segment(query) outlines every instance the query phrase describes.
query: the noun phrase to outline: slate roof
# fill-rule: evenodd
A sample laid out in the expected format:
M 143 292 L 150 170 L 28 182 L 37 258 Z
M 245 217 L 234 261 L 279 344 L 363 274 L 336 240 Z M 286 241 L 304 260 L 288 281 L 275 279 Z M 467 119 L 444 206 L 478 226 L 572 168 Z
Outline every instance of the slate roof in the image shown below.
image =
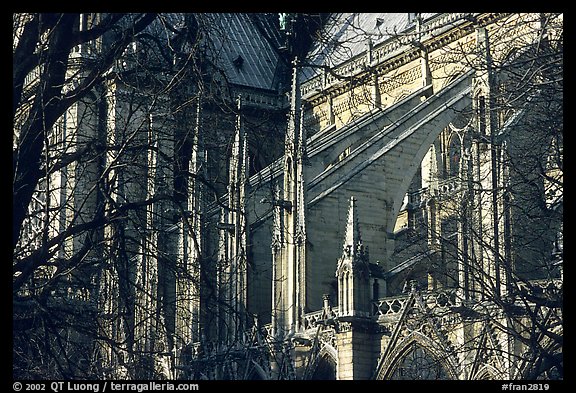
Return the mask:
M 261 14 L 233 13 L 220 13 L 218 14 L 203 14 L 202 21 L 211 25 L 211 34 L 208 38 L 211 57 L 214 63 L 225 72 L 227 78 L 230 83 L 237 85 L 268 90 L 275 90 L 277 86 L 279 60 L 279 56 L 272 44 L 277 44 L 278 34 L 277 28 L 269 19 L 273 16 Z M 269 36 L 267 40 L 263 34 Z
M 210 33 L 207 39 L 208 54 L 216 66 L 222 70 L 231 84 L 246 87 L 273 91 L 277 89 L 282 66 L 278 48 L 282 45 L 276 14 L 250 13 L 205 13 L 200 15 L 199 21 L 209 26 Z M 314 43 L 306 60 L 313 64 L 328 65 L 332 67 L 339 65 L 366 51 L 368 38 L 374 47 L 398 34 L 414 28 L 414 22 L 408 13 L 338 13 L 332 15 L 326 24 L 322 37 Z M 314 68 L 306 68 L 303 72 L 303 81 L 309 79 L 319 71 Z M 437 13 L 421 13 L 422 17 L 425 21 L 437 15 Z
M 307 58 L 311 64 L 337 66 L 366 51 L 368 39 L 372 40 L 372 45 L 375 46 L 399 34 L 415 27 L 409 13 L 339 13 L 333 15 L 328 22 L 322 34 L 323 38 L 315 42 Z M 304 73 L 304 80 L 308 79 L 316 73 L 315 69 L 309 68 Z M 436 13 L 422 13 L 421 17 L 425 21 L 438 14 Z

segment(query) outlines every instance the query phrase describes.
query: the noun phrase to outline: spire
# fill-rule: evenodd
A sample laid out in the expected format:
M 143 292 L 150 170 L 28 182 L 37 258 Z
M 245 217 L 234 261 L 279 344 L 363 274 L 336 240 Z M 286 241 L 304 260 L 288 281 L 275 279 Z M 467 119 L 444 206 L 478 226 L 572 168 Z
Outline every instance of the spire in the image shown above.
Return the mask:
M 237 104 L 238 110 L 234 138 L 231 149 L 230 158 L 228 188 L 228 206 L 222 210 L 221 221 L 217 226 L 220 231 L 220 240 L 219 257 L 225 267 L 221 273 L 218 287 L 219 295 L 225 300 L 226 304 L 231 305 L 231 310 L 223 310 L 221 316 L 224 328 L 221 332 L 228 340 L 235 340 L 245 327 L 245 312 L 247 300 L 246 284 L 247 280 L 246 261 L 247 234 L 245 214 L 247 155 L 247 138 L 242 122 L 242 99 L 238 95 Z
M 345 238 L 343 246 L 343 257 L 348 257 L 354 260 L 364 256 L 367 252 L 362 242 L 356 205 L 356 199 L 352 196 L 350 199 Z
M 280 199 L 275 198 L 275 203 L 273 250 L 274 279 L 273 284 L 273 325 L 279 335 L 298 330 L 301 318 L 305 311 L 306 301 L 306 252 L 305 199 L 306 177 L 304 164 L 305 156 L 305 131 L 302 124 L 302 101 L 298 73 L 300 68 L 296 58 L 293 63 L 290 103 L 285 138 L 285 145 L 283 182 Z
M 360 232 L 355 198 L 351 196 L 347 220 L 346 233 L 343 248 L 343 252 L 337 264 L 336 275 L 338 282 L 338 295 L 339 315 L 342 316 L 362 317 L 367 316 L 370 309 L 370 270 L 368 264 L 368 253 L 367 248 L 363 245 Z
M 243 159 L 242 155 L 244 146 L 243 146 L 245 138 L 244 132 L 243 131 L 241 114 L 242 106 L 242 99 L 240 95 L 237 98 L 237 108 L 238 112 L 236 120 L 236 124 L 230 159 L 230 183 L 234 184 L 238 181 L 241 176 L 240 172 L 243 168 Z
M 351 197 L 350 201 L 347 222 L 346 233 L 344 247 L 350 245 L 354 245 L 358 242 L 361 242 L 360 229 L 359 231 L 358 217 L 356 209 L 356 201 L 355 197 Z
M 290 101 L 290 107 L 288 115 L 287 131 L 285 137 L 285 153 L 289 155 L 293 158 L 297 156 L 298 149 L 301 144 L 299 140 L 302 137 L 300 128 L 301 124 L 300 117 L 301 113 L 300 113 L 302 104 L 298 65 L 298 60 L 296 57 L 293 61 Z

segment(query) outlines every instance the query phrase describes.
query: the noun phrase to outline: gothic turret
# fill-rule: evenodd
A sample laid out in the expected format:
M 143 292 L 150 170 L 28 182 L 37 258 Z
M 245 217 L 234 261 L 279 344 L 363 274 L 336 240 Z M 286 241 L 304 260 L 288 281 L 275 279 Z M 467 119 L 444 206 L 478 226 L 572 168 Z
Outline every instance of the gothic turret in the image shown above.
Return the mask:
M 228 206 L 222 210 L 221 217 L 222 221 L 219 225 L 220 233 L 220 261 L 223 269 L 220 273 L 219 284 L 219 299 L 229 305 L 229 309 L 222 309 L 220 335 L 234 341 L 245 328 L 245 314 L 247 302 L 247 287 L 246 253 L 247 245 L 246 212 L 245 204 L 248 161 L 247 138 L 242 122 L 242 104 L 241 97 L 238 97 L 238 111 L 236 128 L 230 157 L 228 195 Z
M 306 137 L 302 122 L 302 107 L 297 58 L 294 62 L 293 71 L 290 110 L 288 116 L 285 145 L 282 199 L 273 201 L 275 209 L 275 225 L 274 236 L 276 240 L 273 246 L 273 267 L 274 265 L 272 323 L 275 334 L 281 335 L 295 332 L 305 311 L 306 293 L 306 264 L 305 188 L 305 169 L 304 162 L 306 158 Z
M 348 215 L 345 239 L 343 246 L 343 252 L 338 262 L 336 273 L 338 284 L 339 316 L 368 316 L 370 308 L 370 277 L 368 249 L 363 245 L 360 232 L 355 198 L 351 196 Z

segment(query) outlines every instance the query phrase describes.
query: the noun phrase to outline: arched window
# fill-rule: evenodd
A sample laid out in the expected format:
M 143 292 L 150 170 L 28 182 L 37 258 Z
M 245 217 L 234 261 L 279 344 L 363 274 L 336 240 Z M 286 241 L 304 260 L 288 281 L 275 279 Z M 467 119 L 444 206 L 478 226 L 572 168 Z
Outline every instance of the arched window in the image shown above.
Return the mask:
M 458 176 L 460 168 L 460 163 L 462 151 L 461 150 L 461 143 L 459 135 L 454 134 L 451 139 L 449 147 L 449 177 Z
M 450 379 L 444 368 L 436 358 L 427 350 L 421 346 L 414 343 L 408 349 L 403 356 L 397 361 L 393 371 L 390 375 L 390 379 L 395 380 L 441 380 Z
M 485 135 L 487 134 L 486 129 L 486 100 L 484 96 L 479 96 L 478 99 L 478 106 L 477 110 L 478 114 L 478 130 L 481 135 Z
M 332 357 L 327 355 L 323 355 L 325 356 L 321 356 L 314 371 L 314 372 L 310 378 L 312 380 L 336 380 L 336 363 Z

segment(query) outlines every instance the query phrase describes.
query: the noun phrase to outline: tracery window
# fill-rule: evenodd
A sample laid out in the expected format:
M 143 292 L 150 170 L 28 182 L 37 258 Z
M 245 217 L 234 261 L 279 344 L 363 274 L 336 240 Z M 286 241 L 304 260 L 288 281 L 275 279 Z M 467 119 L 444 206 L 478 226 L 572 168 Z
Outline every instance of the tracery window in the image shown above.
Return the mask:
M 422 347 L 413 343 L 405 354 L 397 363 L 393 372 L 390 376 L 390 379 L 395 380 L 441 380 L 450 379 L 444 368 L 436 358 L 428 351 Z

